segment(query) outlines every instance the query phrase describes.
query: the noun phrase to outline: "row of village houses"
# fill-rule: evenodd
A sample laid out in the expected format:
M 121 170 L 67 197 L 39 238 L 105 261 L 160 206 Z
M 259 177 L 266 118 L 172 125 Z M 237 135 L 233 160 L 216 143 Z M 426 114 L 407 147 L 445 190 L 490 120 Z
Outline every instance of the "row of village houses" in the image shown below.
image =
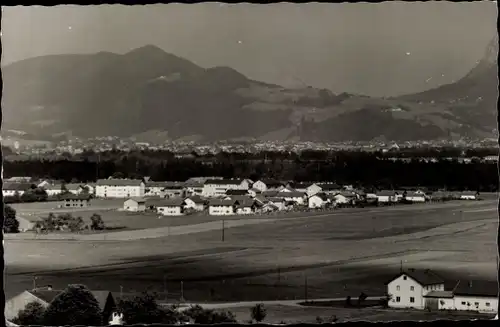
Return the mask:
M 289 192 L 288 198 L 292 198 L 300 204 L 313 196 L 318 195 L 313 201 L 314 204 L 325 202 L 325 196 L 341 195 L 343 201 L 344 197 L 353 199 L 357 198 L 376 199 L 380 203 L 389 203 L 398 202 L 404 199 L 411 202 L 424 202 L 428 200 L 446 197 L 452 197 L 462 199 L 477 199 L 478 192 L 463 192 L 457 193 L 435 192 L 431 194 L 422 189 L 408 190 L 382 190 L 372 193 L 346 186 L 341 186 L 334 183 L 322 183 L 314 182 L 306 183 L 284 182 L 268 179 L 254 182 L 249 179 L 226 179 L 219 177 L 202 177 L 198 178 L 192 178 L 184 182 L 161 182 L 151 181 L 147 178 L 141 180 L 123 179 L 101 179 L 94 183 L 81 184 L 77 183 L 52 183 L 46 180 L 35 183 L 31 182 L 5 182 L 3 186 L 3 196 L 21 195 L 31 188 L 36 187 L 42 188 L 51 196 L 67 192 L 74 194 L 89 194 L 99 198 L 123 198 L 157 196 L 164 198 L 170 198 L 187 197 L 196 195 L 208 198 L 219 198 L 227 196 L 229 191 L 240 191 L 240 194 L 247 194 L 253 197 L 261 195 L 269 196 L 274 193 Z

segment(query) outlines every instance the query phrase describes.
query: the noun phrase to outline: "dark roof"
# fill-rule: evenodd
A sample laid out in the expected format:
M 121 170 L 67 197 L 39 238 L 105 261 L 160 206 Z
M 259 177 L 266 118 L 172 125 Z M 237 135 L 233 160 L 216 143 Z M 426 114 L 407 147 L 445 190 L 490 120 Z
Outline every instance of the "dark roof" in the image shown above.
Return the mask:
M 207 179 L 204 184 L 223 185 L 239 185 L 245 180 L 239 179 Z
M 238 203 L 237 207 L 242 208 L 247 207 L 251 207 L 255 204 L 254 203 L 253 199 L 247 199 L 249 200 L 242 201 L 238 201 Z
M 423 286 L 440 284 L 444 284 L 444 279 L 439 276 L 435 273 L 430 270 L 417 270 L 411 269 L 413 270 L 402 271 L 404 272 L 400 273 L 389 281 L 389 282 L 403 275 L 405 275 L 413 279 L 419 283 Z
M 289 186 L 295 189 L 299 188 L 300 189 L 305 189 L 315 183 L 303 183 L 291 182 L 287 184 L 289 185 Z
M 164 187 L 162 188 L 178 187 L 182 188 L 183 187 L 185 183 L 183 182 L 173 182 L 169 181 L 157 182 L 150 181 L 146 183 L 147 188 L 148 187 Z
M 267 198 L 268 201 L 273 202 L 284 202 L 285 200 L 283 198 L 279 197 L 271 197 Z
M 328 200 L 328 196 L 324 193 L 318 193 L 312 196 L 311 197 L 311 198 L 317 196 L 315 197 L 319 197 L 321 200 L 326 201 Z
M 387 190 L 383 190 L 378 192 L 375 194 L 378 196 L 395 196 L 397 192 L 395 191 Z
M 64 200 L 78 200 L 89 201 L 91 198 L 92 197 L 88 194 L 77 194 L 67 193 L 62 196 L 63 201 Z
M 345 191 L 341 191 L 343 192 L 338 192 L 334 195 L 341 195 L 347 198 L 357 197 L 356 196 L 356 194 L 351 192 Z
M 139 203 L 145 203 L 146 201 L 146 199 L 141 197 L 132 197 L 128 199 L 125 201 L 132 200 Z
M 248 194 L 248 191 L 246 190 L 230 189 L 226 191 L 226 195 L 244 195 Z
M 148 200 L 147 203 L 148 206 L 163 207 L 174 207 L 181 206 L 184 204 L 184 200 L 181 198 L 173 198 L 171 199 L 160 199 Z
M 334 190 L 341 189 L 342 187 L 334 183 L 323 183 L 319 184 L 315 184 L 322 188 L 322 190 Z
M 236 200 L 229 200 L 217 199 L 213 199 L 209 201 L 209 206 L 232 206 L 238 203 L 237 202 Z
M 261 193 L 262 196 L 267 197 L 272 197 L 276 196 L 279 192 L 280 191 L 265 191 Z
M 77 190 L 82 187 L 82 185 L 78 183 L 67 183 L 69 184 L 65 184 L 66 189 L 69 190 Z
M 475 196 L 479 194 L 477 191 L 463 191 L 465 192 L 461 192 L 458 194 L 462 195 Z
M 188 198 L 189 199 L 195 203 L 198 204 L 203 204 L 207 202 L 208 201 L 204 199 L 197 195 L 195 195 Z
M 282 186 L 285 184 L 281 182 L 276 180 L 270 179 L 261 179 L 260 181 L 264 183 L 267 187 L 277 187 Z
M 57 295 L 58 295 L 63 291 L 61 290 L 35 290 L 33 291 L 29 291 L 31 294 L 47 303 L 51 303 Z M 101 310 L 104 309 L 108 295 L 112 292 L 108 291 L 101 291 L 97 290 L 99 291 L 91 291 L 91 292 L 98 302 Z
M 277 196 L 287 198 L 293 197 L 291 198 L 297 197 L 301 197 L 305 196 L 305 193 L 296 191 L 286 192 L 282 192 L 284 191 L 277 193 Z
M 423 296 L 425 297 L 432 298 L 453 298 L 453 292 L 449 291 L 432 291 Z
M 425 197 L 425 194 L 421 193 L 419 193 L 412 191 L 407 191 L 406 194 L 407 197 Z
M 11 183 L 7 182 L 3 184 L 3 190 L 26 191 L 25 190 L 31 189 L 30 188 L 35 184 L 29 183 Z
M 122 179 L 101 179 L 97 181 L 96 185 L 99 186 L 139 186 L 139 185 L 144 182 L 142 180 Z
M 496 297 L 498 294 L 498 283 L 495 281 L 473 280 L 472 281 L 468 280 L 461 280 L 458 284 L 453 293 L 455 295 L 487 297 Z

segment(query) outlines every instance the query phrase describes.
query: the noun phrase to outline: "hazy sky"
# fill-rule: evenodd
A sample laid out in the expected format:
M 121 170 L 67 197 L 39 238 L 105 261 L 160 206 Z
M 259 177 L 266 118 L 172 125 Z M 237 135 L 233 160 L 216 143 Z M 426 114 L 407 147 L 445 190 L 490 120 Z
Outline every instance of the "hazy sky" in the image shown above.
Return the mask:
M 25 58 L 49 54 L 70 53 L 92 53 L 102 51 L 122 53 L 147 44 L 154 44 L 168 52 L 184 57 L 203 67 L 223 65 L 230 66 L 251 78 L 288 86 L 300 86 L 299 79 L 308 85 L 328 88 L 335 92 L 347 91 L 371 95 L 393 95 L 419 91 L 458 79 L 468 72 L 482 56 L 488 43 L 496 33 L 497 8 L 495 2 L 468 2 L 456 3 L 444 2 L 389 2 L 377 4 L 283 4 L 255 5 L 249 4 L 221 5 L 217 3 L 192 4 L 164 4 L 141 6 L 104 5 L 99 6 L 17 7 L 3 7 L 2 34 L 3 51 L 2 58 L 3 65 Z

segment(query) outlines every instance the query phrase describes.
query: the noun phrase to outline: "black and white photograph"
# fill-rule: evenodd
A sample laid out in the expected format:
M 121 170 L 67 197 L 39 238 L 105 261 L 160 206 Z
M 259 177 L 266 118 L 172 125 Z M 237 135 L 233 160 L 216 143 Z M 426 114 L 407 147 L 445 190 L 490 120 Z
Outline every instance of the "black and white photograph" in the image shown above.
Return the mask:
M 140 5 L 108 5 L 2 6 L 1 25 L 2 119 L 1 133 L 5 318 L 6 326 L 97 326 L 147 324 L 278 324 L 498 319 L 499 142 L 498 125 L 498 58 L 497 3 L 493 1 L 459 2 L 438 1 L 418 2 L 391 1 L 376 3 L 164 3 Z

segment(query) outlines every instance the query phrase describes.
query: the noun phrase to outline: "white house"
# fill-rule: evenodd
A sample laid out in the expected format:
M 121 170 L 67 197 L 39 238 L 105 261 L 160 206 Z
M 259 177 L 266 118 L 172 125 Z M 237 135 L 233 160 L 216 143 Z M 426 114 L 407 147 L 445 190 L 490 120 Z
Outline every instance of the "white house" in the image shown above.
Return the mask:
M 179 198 L 176 198 L 172 199 L 162 199 L 162 200 L 155 203 L 156 212 L 159 214 L 166 216 L 178 216 L 183 215 L 185 214 L 184 209 L 185 203 L 183 199 Z
M 278 211 L 282 211 L 286 209 L 286 202 L 284 198 L 276 197 L 271 197 L 267 199 L 268 201 L 267 203 L 272 205 L 277 208 Z
M 263 192 L 268 190 L 279 189 L 279 188 L 285 186 L 281 182 L 271 179 L 261 179 L 263 180 L 259 180 L 254 183 L 253 182 L 252 188 L 254 188 L 260 190 L 260 192 Z
M 459 199 L 462 200 L 477 200 L 479 196 L 479 192 L 462 192 L 461 194 L 460 192 Z
M 322 193 L 318 193 L 313 195 L 308 198 L 308 207 L 312 209 L 318 208 L 322 208 L 326 206 L 330 201 L 330 200 L 326 194 Z
M 65 184 L 65 187 L 68 192 L 73 194 L 76 195 L 77 195 L 83 192 L 83 187 L 81 184 L 77 183 L 67 183 L 69 184 Z
M 344 191 L 345 192 L 340 192 L 336 193 L 333 197 L 336 204 L 339 205 L 347 205 L 354 204 L 357 198 L 358 198 L 356 194 L 352 192 Z
M 162 196 L 163 194 L 163 189 L 168 186 L 168 182 L 160 181 L 147 181 L 145 184 L 145 196 Z
M 189 197 L 184 200 L 185 204 L 185 209 L 191 209 L 195 211 L 202 212 L 205 208 L 205 204 L 208 202 L 196 194 L 193 196 Z
M 426 304 L 425 301 L 425 295 L 432 291 L 444 291 L 444 280 L 430 270 L 408 270 L 400 273 L 387 284 L 387 293 L 390 299 L 388 303 L 389 307 L 394 308 L 407 308 L 424 309 Z
M 7 182 L 3 184 L 2 192 L 4 197 L 7 196 L 13 196 L 17 193 L 20 197 L 22 195 L 33 186 L 31 183 L 7 183 Z
M 208 206 L 208 210 L 210 215 L 234 215 L 235 213 L 235 206 L 238 202 L 235 200 L 229 200 L 213 199 L 209 202 Z
M 49 185 L 45 187 L 44 188 L 48 196 L 52 196 L 60 194 L 64 193 L 63 192 L 62 187 L 64 186 L 61 184 L 52 184 L 54 185 Z
M 96 188 L 96 197 L 107 198 L 120 198 L 139 197 L 143 197 L 145 194 L 145 184 L 142 180 L 120 179 L 101 179 L 97 181 Z
M 238 201 L 238 205 L 237 203 L 235 207 L 236 211 L 236 214 L 251 214 L 255 212 L 255 208 L 254 201 L 251 199 L 249 199 L 245 201 Z
M 396 191 L 384 190 L 376 193 L 377 200 L 379 203 L 388 204 L 397 202 L 398 200 L 397 196 L 398 194 Z
M 408 201 L 416 203 L 422 203 L 426 201 L 426 198 L 425 193 L 420 193 L 422 192 L 416 193 L 418 192 L 413 192 L 409 191 L 404 194 L 404 198 L 407 202 Z
M 306 193 L 308 197 L 311 197 L 316 194 L 322 191 L 322 188 L 320 186 L 315 183 L 306 188 Z
M 146 210 L 146 200 L 143 198 L 138 197 L 134 197 L 129 199 L 124 202 L 124 207 L 123 209 L 127 211 L 138 212 L 142 212 Z
M 247 180 L 237 179 L 210 179 L 204 182 L 203 188 L 202 195 L 206 197 L 213 197 L 224 196 L 228 190 L 249 190 L 249 184 Z
M 295 191 L 284 191 L 284 190 L 280 192 L 275 196 L 285 199 L 285 201 L 289 202 L 293 202 L 296 204 L 301 205 L 305 204 L 307 198 L 306 193 Z

